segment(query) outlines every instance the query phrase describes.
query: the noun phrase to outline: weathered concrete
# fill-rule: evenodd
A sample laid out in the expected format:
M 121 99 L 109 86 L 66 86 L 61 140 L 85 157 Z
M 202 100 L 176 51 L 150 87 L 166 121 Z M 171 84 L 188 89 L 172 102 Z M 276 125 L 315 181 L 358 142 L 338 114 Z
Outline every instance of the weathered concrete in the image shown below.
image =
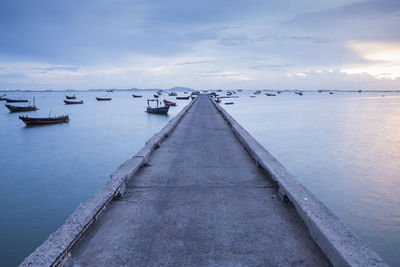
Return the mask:
M 270 176 L 279 186 L 278 192 L 280 197 L 284 199 L 289 199 L 294 205 L 298 213 L 305 223 L 312 237 L 327 256 L 332 264 L 336 266 L 389 266 L 375 252 L 356 236 L 354 232 L 340 221 L 332 212 L 301 184 L 260 144 L 228 113 L 219 105 L 213 101 L 214 105 L 231 127 L 232 130 L 245 148 L 257 163 L 261 167 L 268 172 Z
M 173 118 L 169 122 L 163 129 L 148 140 L 143 148 L 133 157 L 125 162 L 115 171 L 111 175 L 111 180 L 107 183 L 87 201 L 78 206 L 74 213 L 68 218 L 65 224 L 60 227 L 57 231 L 50 235 L 48 239 L 23 261 L 19 266 L 51 266 L 59 264 L 69 252 L 69 251 L 76 242 L 95 221 L 98 217 L 106 208 L 109 203 L 115 198 L 125 194 L 127 181 L 138 171 L 140 167 L 146 163 L 154 149 L 161 143 L 163 139 L 169 135 L 191 107 L 196 100 L 191 102 L 179 113 Z
M 141 169 L 130 181 L 127 186 L 127 194 L 125 198 L 113 201 L 92 227 L 78 242 L 71 251 L 71 258 L 69 262 L 85 266 L 183 265 L 262 265 L 285 266 L 291 265 L 322 266 L 330 265 L 328 260 L 311 238 L 306 227 L 293 206 L 289 203 L 280 201 L 277 196 L 277 186 L 262 169 L 257 166 L 209 100 L 202 94 L 169 137 L 160 144 L 160 148 L 154 151 L 149 160 L 149 166 Z

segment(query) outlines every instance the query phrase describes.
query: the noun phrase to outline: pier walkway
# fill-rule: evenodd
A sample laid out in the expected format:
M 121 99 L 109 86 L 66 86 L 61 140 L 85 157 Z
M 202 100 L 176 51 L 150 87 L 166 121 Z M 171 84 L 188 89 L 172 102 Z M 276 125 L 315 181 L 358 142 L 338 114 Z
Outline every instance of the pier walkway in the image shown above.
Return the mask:
M 289 266 L 329 266 L 330 263 L 311 237 L 307 229 L 291 203 L 278 200 L 277 186 L 263 169 L 258 167 L 235 136 L 227 123 L 206 95 L 200 95 L 197 100 L 172 132 L 151 155 L 148 166 L 141 168 L 128 183 L 125 197 L 111 202 L 94 224 L 78 241 L 71 250 L 70 261 L 81 266 L 91 266 L 196 265 L 226 265 L 231 266 L 246 265 Z

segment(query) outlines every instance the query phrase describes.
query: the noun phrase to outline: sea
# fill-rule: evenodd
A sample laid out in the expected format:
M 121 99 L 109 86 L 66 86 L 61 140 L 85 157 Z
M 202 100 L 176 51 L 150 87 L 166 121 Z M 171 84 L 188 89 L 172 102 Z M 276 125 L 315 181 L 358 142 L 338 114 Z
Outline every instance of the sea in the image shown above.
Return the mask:
M 175 100 L 165 94 L 160 98 L 176 101 L 179 106 L 170 108 L 168 115 L 149 114 L 145 112 L 146 100 L 152 97 L 155 91 L 134 92 L 130 91 L 80 91 L 74 92 L 7 92 L 7 98 L 25 98 L 33 101 L 34 96 L 38 111 L 23 113 L 9 113 L 4 101 L 0 102 L 0 252 L 0 266 L 14 266 L 20 263 L 70 216 L 80 203 L 85 201 L 110 179 L 110 174 L 125 161 L 135 155 L 149 138 L 157 132 L 187 104 L 190 100 Z M 326 92 L 307 91 L 301 96 L 288 91 L 272 96 L 261 94 L 252 99 L 253 91 L 242 91 L 235 94 L 238 98 L 223 98 L 221 105 L 300 181 L 391 266 L 400 266 L 400 92 L 335 92 L 331 95 Z M 44 126 L 28 127 L 18 118 L 19 114 L 36 117 L 70 115 L 69 123 Z M 64 105 L 65 95 L 73 95 L 85 103 L 81 105 Z M 110 96 L 112 101 L 97 101 L 96 97 Z M 133 98 L 131 93 L 142 94 L 143 98 Z M 233 101 L 232 105 L 224 104 Z

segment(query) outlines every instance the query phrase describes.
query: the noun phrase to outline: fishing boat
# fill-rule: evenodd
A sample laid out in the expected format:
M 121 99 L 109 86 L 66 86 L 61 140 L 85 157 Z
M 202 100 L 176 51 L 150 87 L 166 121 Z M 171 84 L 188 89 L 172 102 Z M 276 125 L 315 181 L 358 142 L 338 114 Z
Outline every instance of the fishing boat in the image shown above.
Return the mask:
M 157 93 L 158 95 L 162 95 L 162 91 L 158 91 Z
M 176 103 L 171 101 L 165 100 L 163 100 L 165 106 L 176 106 Z
M 177 93 L 173 92 L 168 93 L 169 96 L 177 96 Z
M 227 105 L 231 105 L 235 103 L 233 102 L 227 102 L 223 104 Z
M 176 99 L 179 100 L 187 100 L 191 97 L 190 96 L 184 97 L 178 97 L 177 95 Z
M 159 95 L 157 94 L 152 95 L 156 98 L 159 98 Z
M 276 94 L 270 93 L 264 93 L 268 96 L 276 96 Z
M 334 93 L 330 91 L 329 94 L 334 94 Z
M 56 117 L 38 118 L 34 118 L 26 116 L 19 116 L 19 120 L 20 118 L 27 126 L 36 125 L 43 125 L 60 123 L 64 123 L 69 122 L 69 116 L 67 115 L 64 115 Z
M 7 96 L 5 94 L 0 96 L 0 101 L 5 101 L 8 99 L 4 97 Z
M 114 92 L 114 90 L 113 89 L 109 89 L 109 90 L 106 91 L 108 92 Z
M 300 92 L 295 92 L 295 94 L 297 94 L 301 96 L 303 95 L 303 92 L 299 91 Z
M 33 105 L 34 106 L 15 106 L 7 104 L 5 105 L 10 111 L 11 112 L 25 112 L 38 110 L 38 108 L 37 107 Z
M 141 98 L 142 96 L 143 95 L 138 95 L 132 94 L 133 98 Z
M 251 95 L 250 98 L 255 98 L 257 96 Z
M 148 99 L 147 102 L 148 105 L 146 110 L 148 113 L 157 114 L 167 114 L 170 106 L 167 106 L 159 107 L 159 103 L 158 99 Z M 153 102 L 151 101 L 156 101 L 157 105 L 156 107 L 152 107 L 150 106 L 150 102 Z
M 215 101 L 217 102 L 215 103 L 221 103 L 221 100 L 218 96 Z
M 71 96 L 65 95 L 66 97 L 66 99 L 71 100 L 76 99 L 76 96 L 75 95 Z
M 69 105 L 70 104 L 82 104 L 85 103 L 81 100 L 82 101 L 74 101 L 64 100 L 65 104 Z
M 113 99 L 111 98 L 106 98 L 108 97 L 103 98 L 99 97 L 96 97 L 96 100 L 99 101 L 110 101 Z
M 28 102 L 28 100 L 22 99 L 9 99 L 7 98 L 5 99 L 7 103 L 19 103 Z

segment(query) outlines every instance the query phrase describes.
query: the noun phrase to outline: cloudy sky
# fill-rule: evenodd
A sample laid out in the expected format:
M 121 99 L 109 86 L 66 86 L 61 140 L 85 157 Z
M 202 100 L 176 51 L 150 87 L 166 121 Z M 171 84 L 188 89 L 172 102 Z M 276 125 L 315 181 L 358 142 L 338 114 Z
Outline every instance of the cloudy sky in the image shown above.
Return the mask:
M 213 88 L 332 89 L 400 89 L 400 0 L 378 0 L 374 1 L 356 0 L 246 0 L 204 0 L 200 1 L 178 0 L 95 0 L 77 1 L 55 0 L 0 0 L 0 89 L 33 89 L 150 88 L 169 88 L 175 86 L 185 86 L 198 89 Z

